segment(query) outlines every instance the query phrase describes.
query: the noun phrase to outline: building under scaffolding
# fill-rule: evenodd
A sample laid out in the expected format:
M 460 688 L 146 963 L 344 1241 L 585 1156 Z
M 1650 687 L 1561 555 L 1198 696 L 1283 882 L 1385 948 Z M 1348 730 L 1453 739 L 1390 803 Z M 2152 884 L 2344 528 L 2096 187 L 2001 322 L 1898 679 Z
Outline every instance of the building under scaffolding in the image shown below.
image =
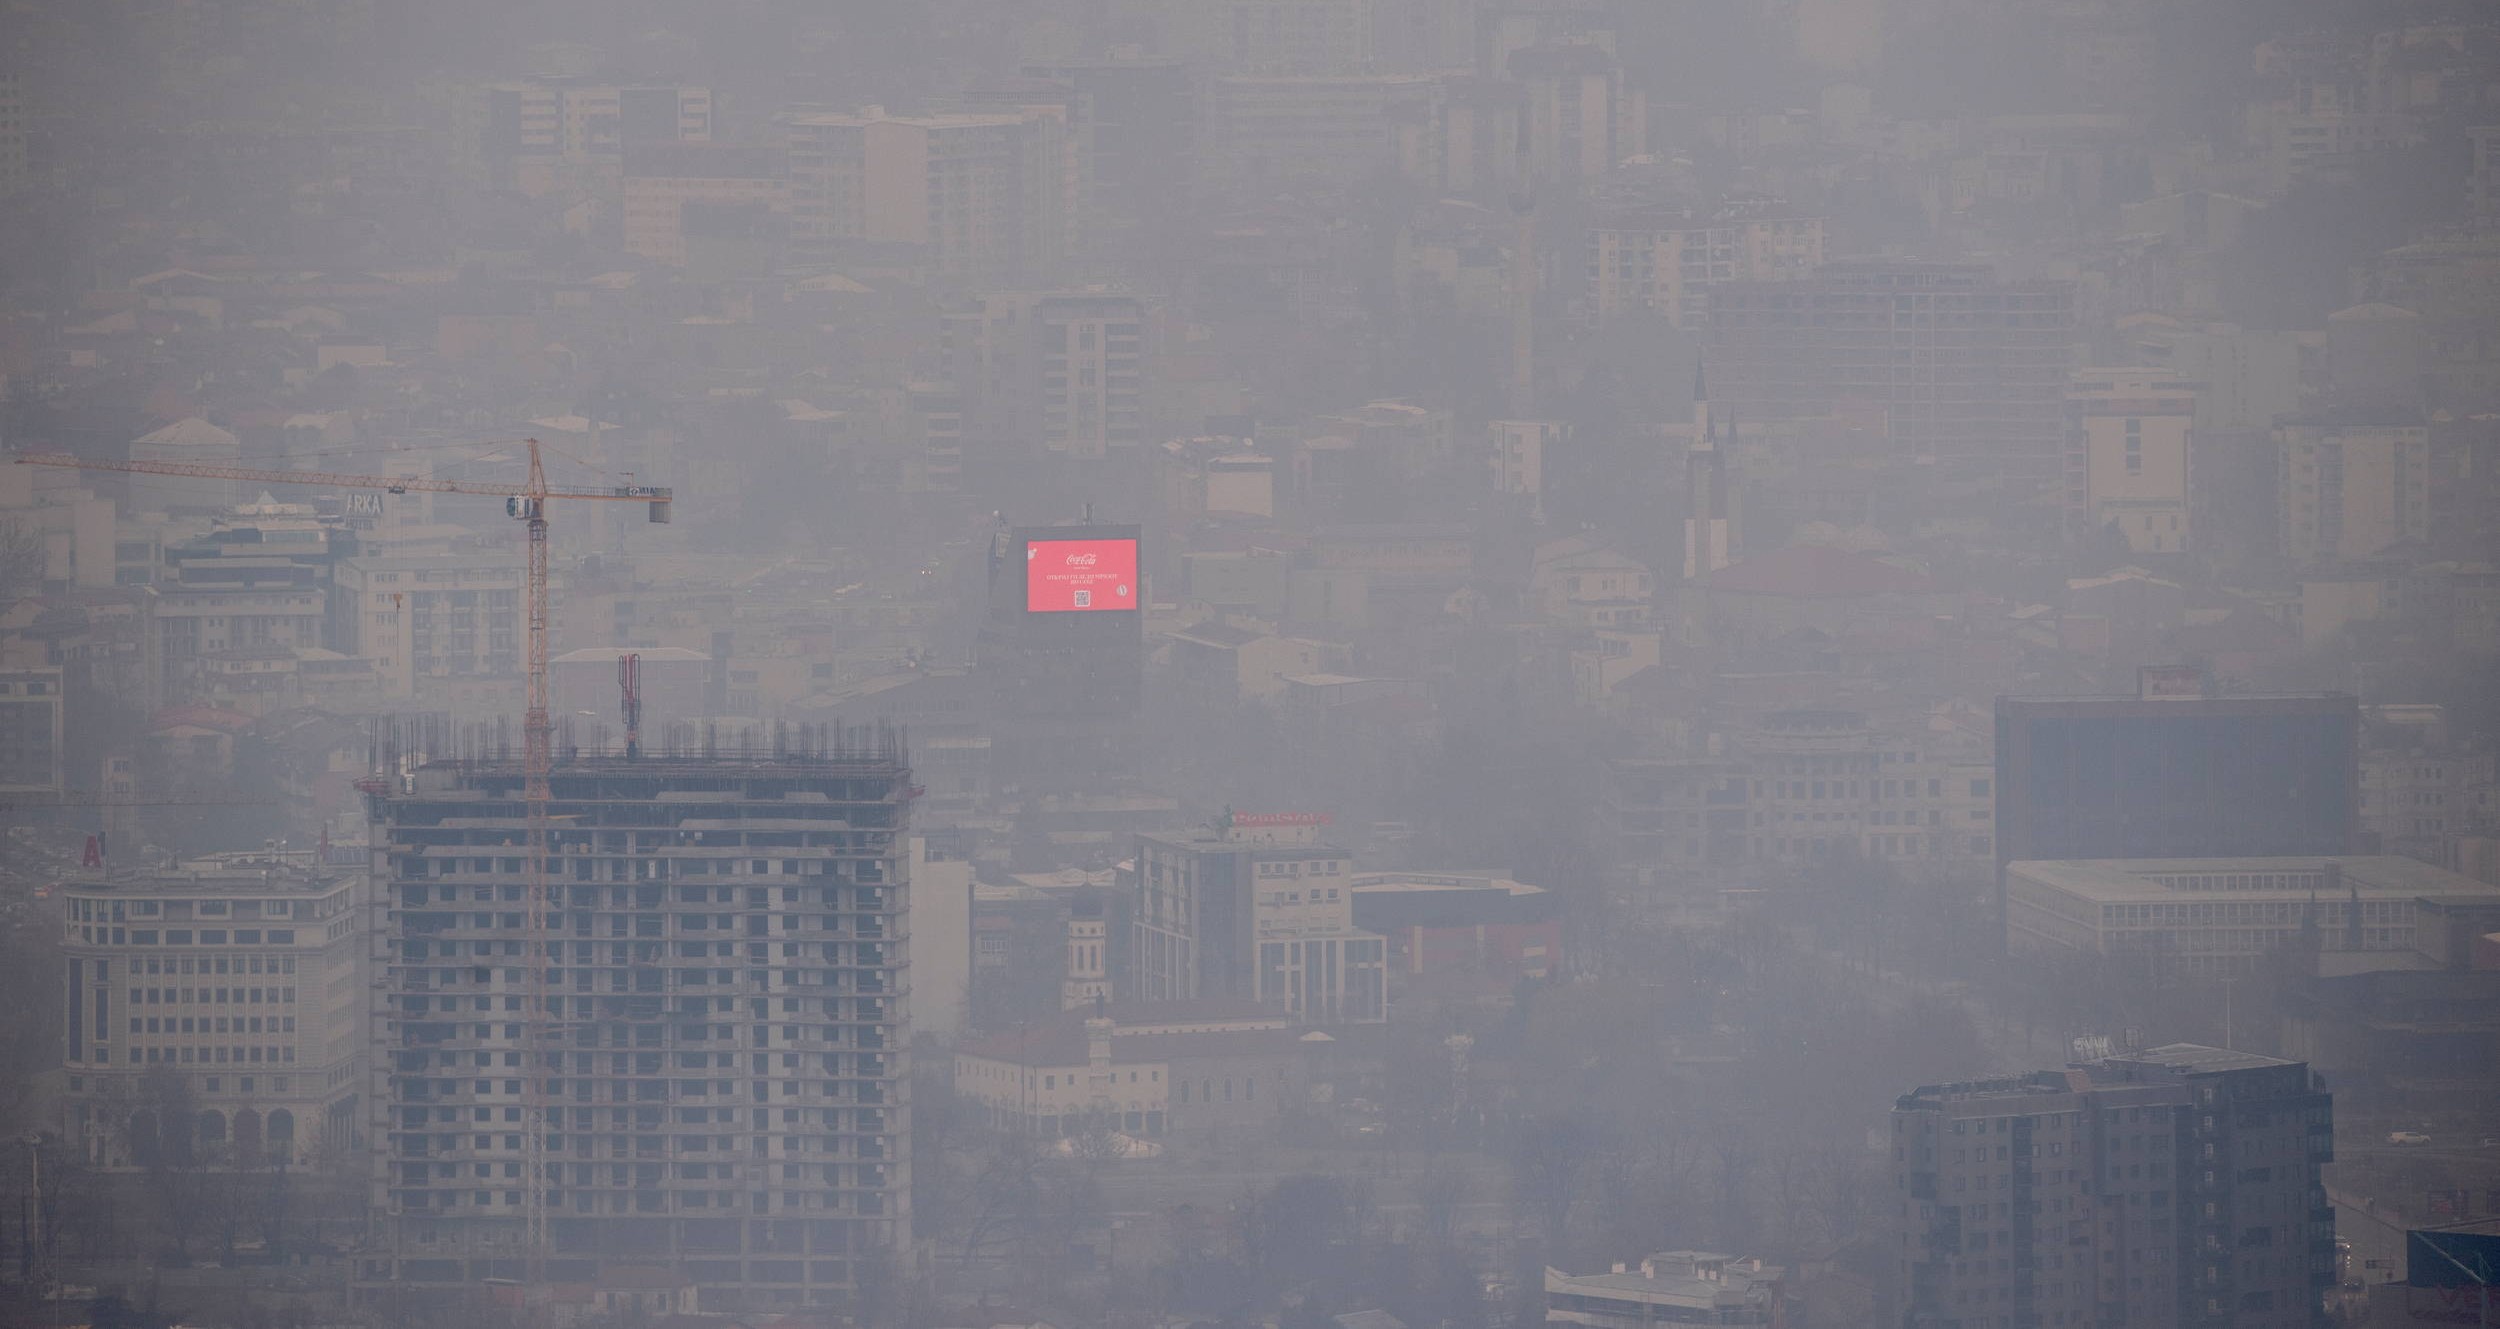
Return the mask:
M 531 977 L 524 771 L 505 755 L 404 762 L 386 751 L 372 792 L 377 868 L 373 1241 L 357 1272 L 367 1290 L 459 1289 L 489 1278 L 575 1284 L 670 1273 L 692 1287 L 704 1311 L 841 1303 L 909 1240 L 907 1001 L 909 771 L 897 733 L 809 731 L 745 751 L 707 739 L 699 752 L 672 745 L 639 760 L 560 749 L 550 785 L 544 978 Z

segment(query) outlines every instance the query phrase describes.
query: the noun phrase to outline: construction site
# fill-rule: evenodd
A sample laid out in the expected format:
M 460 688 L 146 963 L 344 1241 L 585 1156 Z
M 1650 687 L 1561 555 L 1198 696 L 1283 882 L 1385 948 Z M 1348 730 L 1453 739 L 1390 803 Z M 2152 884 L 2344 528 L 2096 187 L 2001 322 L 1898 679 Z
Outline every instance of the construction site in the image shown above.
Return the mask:
M 896 731 L 801 731 L 764 746 L 587 755 L 569 750 L 547 774 L 542 908 L 532 908 L 530 774 L 511 755 L 417 760 L 386 752 L 387 776 L 369 784 L 376 862 L 371 1110 L 373 1235 L 355 1275 L 372 1298 L 462 1298 L 489 1280 L 509 1280 L 519 1297 L 567 1285 L 633 1286 L 708 1309 L 761 1310 L 843 1302 L 908 1238 L 908 770 Z

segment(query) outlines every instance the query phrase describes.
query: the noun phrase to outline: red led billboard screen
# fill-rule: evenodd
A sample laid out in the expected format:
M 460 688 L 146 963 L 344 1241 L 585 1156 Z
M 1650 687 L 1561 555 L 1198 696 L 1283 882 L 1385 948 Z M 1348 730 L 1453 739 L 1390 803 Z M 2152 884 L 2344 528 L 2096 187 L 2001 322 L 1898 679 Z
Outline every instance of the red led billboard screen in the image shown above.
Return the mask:
M 1033 540 L 1027 543 L 1027 611 L 1041 613 L 1129 610 L 1139 609 L 1137 541 L 1132 538 L 1102 539 Z

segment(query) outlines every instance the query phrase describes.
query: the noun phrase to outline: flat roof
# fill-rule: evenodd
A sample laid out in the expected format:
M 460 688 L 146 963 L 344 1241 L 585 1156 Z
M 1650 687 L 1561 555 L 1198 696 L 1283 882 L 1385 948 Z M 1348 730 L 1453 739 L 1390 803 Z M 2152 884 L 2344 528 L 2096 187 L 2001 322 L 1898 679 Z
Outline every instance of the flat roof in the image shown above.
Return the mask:
M 2208 692 L 2193 696 L 2167 697 L 2145 697 L 2139 694 L 2002 694 L 1996 700 L 2000 706 L 2027 709 L 2083 708 L 2115 705 L 2178 708 L 2191 704 L 2210 707 L 2238 703 L 2293 703 L 2359 705 L 2355 694 L 2336 692 L 2234 692 L 2218 694 Z
M 2387 897 L 2459 897 L 2500 902 L 2500 888 L 2412 858 L 2383 855 L 2020 861 L 2007 864 L 2008 874 L 2096 901 L 2127 902 L 2198 900 L 2303 899 L 2320 892 Z M 2321 878 L 2290 886 L 2207 890 L 2174 888 L 2157 877 L 2250 875 L 2279 874 Z M 2330 888 L 2322 879 L 2330 864 L 2340 868 L 2340 882 Z
M 1179 830 L 1153 830 L 1136 832 L 1139 839 L 1167 847 L 1190 851 L 1213 852 L 1242 852 L 1278 856 L 1351 858 L 1345 849 L 1322 840 L 1303 841 L 1288 839 L 1236 838 L 1225 832 L 1199 827 Z
M 1512 880 L 1499 873 L 1459 873 L 1384 872 L 1353 875 L 1348 888 L 1361 892 L 1383 894 L 1456 890 L 1500 892 L 1512 896 L 1543 895 L 1545 888 Z
M 2297 1062 L 2255 1053 L 2188 1043 L 2178 1043 L 2109 1058 L 2117 1062 L 2158 1065 L 2190 1073 L 2212 1073 L 2272 1067 L 2295 1066 Z

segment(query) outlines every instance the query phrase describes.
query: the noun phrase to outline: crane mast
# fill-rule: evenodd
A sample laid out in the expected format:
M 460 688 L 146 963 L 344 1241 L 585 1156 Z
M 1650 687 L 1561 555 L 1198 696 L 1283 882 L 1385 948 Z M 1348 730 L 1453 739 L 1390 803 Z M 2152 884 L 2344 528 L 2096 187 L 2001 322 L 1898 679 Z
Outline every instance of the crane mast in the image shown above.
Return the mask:
M 547 490 L 539 449 L 532 441 L 525 492 L 513 501 L 527 527 L 527 658 L 524 727 L 524 792 L 526 812 L 526 1005 L 529 1018 L 524 1022 L 526 1191 L 525 1212 L 528 1269 L 534 1280 L 543 1278 L 548 1248 L 547 1220 L 549 1105 L 547 1090 L 549 1061 L 562 1055 L 553 1051 L 548 976 L 551 942 L 548 858 L 552 757 L 552 723 L 549 710 L 548 663 L 549 604 Z
M 550 989 L 552 885 L 548 873 L 553 731 L 548 680 L 550 610 L 549 597 L 548 499 L 645 502 L 651 523 L 669 522 L 674 491 L 662 486 L 620 486 L 605 490 L 554 490 L 547 485 L 538 439 L 526 439 L 528 475 L 521 492 L 470 481 L 143 461 L 91 461 L 58 454 L 19 457 L 17 463 L 86 470 L 361 489 L 505 496 L 507 515 L 524 523 L 526 531 L 526 679 L 522 776 L 526 815 L 525 1062 L 525 1247 L 530 1277 L 543 1279 L 548 1252 L 549 1135 L 553 1126 L 547 1084 L 557 1052 Z

